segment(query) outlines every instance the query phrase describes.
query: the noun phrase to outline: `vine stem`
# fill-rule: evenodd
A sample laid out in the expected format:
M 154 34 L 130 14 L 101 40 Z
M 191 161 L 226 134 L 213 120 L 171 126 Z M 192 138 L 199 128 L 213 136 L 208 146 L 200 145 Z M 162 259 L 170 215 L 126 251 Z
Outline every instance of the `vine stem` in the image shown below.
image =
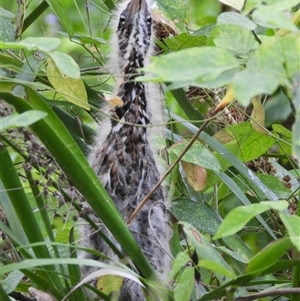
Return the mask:
M 262 297 L 274 296 L 277 295 L 281 296 L 285 294 L 291 294 L 297 298 L 299 297 L 300 293 L 300 288 L 283 288 L 281 289 L 267 290 L 254 294 L 247 296 L 239 297 L 233 300 L 236 301 L 248 301 L 255 300 Z

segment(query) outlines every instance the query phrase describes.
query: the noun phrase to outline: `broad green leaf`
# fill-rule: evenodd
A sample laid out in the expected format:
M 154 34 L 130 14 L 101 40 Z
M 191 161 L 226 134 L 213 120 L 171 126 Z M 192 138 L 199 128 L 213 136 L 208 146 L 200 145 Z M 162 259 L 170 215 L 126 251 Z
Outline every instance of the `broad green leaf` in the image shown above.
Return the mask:
M 280 39 L 281 45 L 284 58 L 284 66 L 286 70 L 287 76 L 288 78 L 292 78 L 295 74 L 299 72 L 299 66 L 296 62 L 300 61 L 299 60 L 299 44 L 300 46 L 299 34 L 289 34 L 282 37 Z
M 264 174 L 256 173 L 256 175 L 261 181 L 264 185 L 265 185 L 276 194 L 279 199 L 287 199 L 291 196 L 292 192 L 292 191 L 285 186 L 279 179 L 278 177 L 266 174 Z M 264 196 L 262 192 L 256 187 L 252 186 L 252 187 L 248 186 L 242 176 L 239 175 L 234 179 L 237 184 L 245 193 L 249 193 L 254 196 L 256 196 L 261 199 L 264 199 Z
M 174 51 L 177 51 L 183 49 L 194 47 L 198 47 L 204 45 L 205 45 L 207 39 L 206 36 L 202 35 L 192 35 L 185 33 L 183 33 L 177 36 L 171 37 L 164 39 L 164 43 L 168 46 L 168 48 Z
M 221 48 L 226 49 L 236 54 L 246 54 L 250 52 L 253 48 L 255 43 L 255 39 L 252 32 L 246 28 L 238 25 L 230 24 L 222 24 L 216 26 L 212 32 L 211 36 L 214 40 L 215 45 Z
M 284 201 L 269 201 L 267 202 L 262 202 L 258 204 L 253 204 L 246 206 L 240 206 L 235 208 L 231 211 L 228 214 L 219 228 L 217 232 L 214 237 L 214 239 L 219 239 L 227 236 L 232 235 L 239 231 L 252 219 L 256 216 L 270 209 L 278 210 L 282 211 L 288 207 L 288 202 Z
M 232 277 L 236 277 L 232 269 L 222 257 L 214 247 L 202 234 L 188 223 L 184 222 L 180 222 L 183 226 L 183 230 L 186 234 L 190 245 L 195 247 L 198 255 L 199 260 L 208 260 L 213 261 L 217 264 L 221 266 L 228 271 L 231 272 L 231 277 L 224 276 L 224 274 L 214 273 L 219 280 L 221 284 L 225 283 Z
M 281 138 L 283 136 L 287 139 L 291 139 L 292 137 L 292 132 L 282 125 L 280 124 L 272 124 L 272 129 L 274 134 L 275 133 L 280 134 Z
M 1 7 L 0 8 L 0 17 L 6 18 L 9 19 L 13 19 L 15 18 L 15 14 L 14 14 L 11 12 Z
M 207 25 L 193 32 L 194 35 L 199 36 L 206 36 L 208 39 L 210 36 L 212 31 L 215 27 L 217 25 L 213 24 L 209 24 L 211 25 Z
M 0 49 L 8 49 L 6 48 L 18 49 L 22 48 L 26 49 L 30 51 L 41 51 L 47 53 L 56 49 L 57 49 L 61 42 L 61 40 L 57 38 L 47 37 L 41 37 L 37 38 L 29 37 L 17 42 L 9 42 L 3 43 L 5 42 L 0 42 Z
M 221 173 L 217 175 L 221 180 L 244 205 L 247 206 L 251 205 L 251 203 L 245 194 L 233 180 L 233 179 L 226 174 L 225 173 Z M 244 179 L 246 179 L 249 184 L 255 187 L 262 193 L 264 198 L 271 200 L 277 200 L 277 197 L 272 190 L 271 190 L 266 186 L 264 184 L 255 174 L 248 173 L 247 175 L 243 175 Z M 277 238 L 273 231 L 267 223 L 263 218 L 262 216 L 258 215 L 256 217 L 263 227 L 269 234 L 272 238 L 276 240 Z M 249 252 L 248 252 L 243 249 L 243 251 L 247 256 L 249 259 Z M 258 182 L 252 182 L 255 177 L 260 181 Z M 233 236 L 230 236 L 226 238 L 222 239 L 227 241 L 227 240 L 231 238 Z
M 220 2 L 230 6 L 238 10 L 241 10 L 243 8 L 245 1 L 246 0 L 219 0 Z
M 62 74 L 70 78 L 75 79 L 79 79 L 80 75 L 80 70 L 78 65 L 71 56 L 68 55 L 62 52 L 52 52 L 54 53 L 49 53 L 49 55 L 58 69 L 59 69 Z
M 221 275 L 227 276 L 228 278 L 235 279 L 236 277 L 233 272 L 227 269 L 222 265 L 212 260 L 203 259 L 199 261 L 198 266 L 205 268 L 213 272 L 213 273 L 217 273 Z
M 246 273 L 250 273 L 259 271 L 264 270 L 268 268 L 277 263 L 280 258 L 292 247 L 292 244 L 289 238 L 283 238 L 269 244 L 268 246 L 263 249 L 250 260 L 248 264 L 246 269 Z
M 299 1 L 297 0 L 278 0 L 276 1 L 272 0 L 274 1 L 267 1 L 269 2 L 268 5 L 269 8 L 275 10 L 285 10 L 293 7 L 299 4 Z
M 252 160 L 260 156 L 268 151 L 270 147 L 274 146 L 275 139 L 265 134 L 255 131 L 249 122 L 246 122 L 228 126 L 215 134 L 214 138 L 219 141 L 238 158 L 244 162 Z M 229 164 L 224 156 L 217 154 L 216 156 L 221 165 L 224 171 L 229 165 Z
M 297 26 L 292 23 L 287 17 L 287 15 L 282 12 L 278 10 L 274 10 L 271 6 L 261 6 L 254 11 L 252 15 L 253 21 L 259 25 L 269 28 L 284 28 L 292 31 L 297 32 L 298 30 Z
M 122 277 L 115 275 L 109 275 L 109 274 L 97 278 L 97 289 L 98 289 L 104 293 L 104 294 L 109 295 L 114 292 L 119 292 L 122 286 L 123 282 L 123 277 Z
M 237 73 L 236 73 L 233 79 L 233 84 L 234 92 L 238 101 L 244 106 L 248 106 L 250 103 L 252 98 L 258 95 L 263 94 L 270 94 L 274 93 L 280 83 L 280 82 L 275 75 L 269 72 L 261 72 L 251 69 L 246 69 Z
M 10 128 L 17 127 L 23 127 L 28 126 L 32 124 L 45 117 L 47 114 L 44 112 L 36 110 L 31 110 L 18 115 L 13 115 L 4 117 L 0 119 L 0 132 L 4 131 Z
M 176 257 L 172 264 L 172 272 L 171 270 L 172 277 L 175 277 L 178 272 L 187 265 L 187 263 L 191 261 L 191 259 L 186 253 L 182 252 L 180 252 Z
M 55 89 L 56 92 L 61 94 L 64 98 L 73 103 L 85 109 L 89 110 L 90 108 L 88 104 L 87 94 L 85 88 L 83 81 L 79 78 L 72 78 L 61 73 L 56 67 L 53 62 L 49 60 L 46 68 L 47 74 L 48 79 Z
M 180 221 L 188 222 L 194 227 L 205 233 L 213 235 L 217 232 L 218 228 L 222 221 L 221 217 L 205 202 L 195 202 L 187 199 L 181 198 L 172 203 L 170 210 L 173 215 Z M 244 258 L 245 261 L 252 257 L 253 254 L 251 252 L 237 236 L 231 236 L 224 239 L 225 245 L 232 249 L 234 252 L 239 254 L 239 256 Z
M 0 50 L 2 47 L 2 43 L 1 41 L 6 42 L 13 42 L 15 39 L 16 31 L 15 33 L 15 28 L 12 22 L 8 19 L 1 16 L 0 15 Z
M 181 1 L 165 0 L 158 0 L 157 3 L 158 9 L 159 7 L 161 11 L 164 11 L 166 16 L 168 16 L 170 20 L 174 22 L 178 28 L 182 31 L 186 31 L 187 11 L 186 5 L 185 3 Z
M 204 75 L 198 78 L 194 81 L 189 81 L 175 82 L 169 85 L 168 87 L 171 91 L 172 90 L 185 87 L 192 86 L 210 89 L 216 89 L 232 82 L 234 76 L 236 72 L 236 70 L 228 70 L 230 71 L 226 71 L 219 75 L 214 73 Z
M 237 68 L 239 64 L 238 60 L 229 52 L 227 50 L 219 49 L 215 47 L 202 47 L 200 48 L 194 48 L 186 49 L 159 57 L 154 57 L 152 62 L 148 67 L 144 68 L 156 76 L 154 79 L 161 81 L 172 82 L 184 82 L 191 81 L 195 82 L 202 76 L 219 77 L 223 72 Z
M 220 14 L 217 19 L 217 24 L 233 24 L 237 25 L 242 26 L 250 30 L 252 30 L 256 29 L 257 25 L 253 22 L 247 17 L 246 16 L 236 12 L 224 12 Z
M 270 76 L 271 75 L 276 76 L 280 82 L 280 83 L 285 84 L 286 78 L 286 71 L 284 67 L 285 61 L 285 55 L 283 52 L 282 41 L 285 40 L 281 37 L 270 37 L 261 44 L 255 53 L 252 60 L 249 60 L 247 64 L 247 68 L 251 70 L 254 68 L 259 74 L 262 73 Z M 290 47 L 286 48 L 289 50 L 296 47 L 294 42 Z
M 195 141 L 188 151 L 185 154 L 182 159 L 183 161 L 195 164 L 214 171 L 214 172 L 218 172 L 221 170 L 221 166 L 218 161 L 208 148 L 198 141 Z M 183 141 L 175 144 L 167 151 L 171 152 L 177 156 L 178 156 L 182 153 L 183 149 L 187 146 L 188 142 L 189 141 L 185 140 Z
M 282 221 L 286 228 L 289 235 L 289 238 L 294 246 L 296 247 L 299 252 L 300 252 L 300 217 L 296 215 L 290 215 L 282 213 L 280 213 L 280 217 Z
M 194 287 L 194 270 L 192 267 L 188 267 L 183 270 L 183 271 L 178 280 L 177 284 L 174 289 L 174 297 L 175 301 L 189 301 Z
M 215 234 L 220 224 L 218 216 L 208 205 L 202 202 L 193 202 L 183 198 L 176 201 L 172 202 L 172 205 L 170 209 L 171 213 L 179 220 L 188 222 L 195 227 L 203 232 L 211 235 Z

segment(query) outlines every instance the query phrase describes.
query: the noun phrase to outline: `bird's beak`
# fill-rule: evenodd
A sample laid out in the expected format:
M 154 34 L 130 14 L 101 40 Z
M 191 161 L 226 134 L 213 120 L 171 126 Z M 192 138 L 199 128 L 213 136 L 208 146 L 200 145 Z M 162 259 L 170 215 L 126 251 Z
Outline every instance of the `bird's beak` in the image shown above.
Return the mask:
M 148 8 L 146 0 L 131 0 L 127 7 L 128 17 L 127 15 L 128 20 L 131 20 L 137 12 L 142 11 L 146 11 Z

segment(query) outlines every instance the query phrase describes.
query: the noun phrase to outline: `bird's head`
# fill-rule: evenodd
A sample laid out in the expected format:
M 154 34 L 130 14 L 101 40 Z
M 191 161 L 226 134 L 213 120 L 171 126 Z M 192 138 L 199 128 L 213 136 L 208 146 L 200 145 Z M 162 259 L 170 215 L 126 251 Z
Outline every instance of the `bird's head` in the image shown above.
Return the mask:
M 119 52 L 119 65 L 124 74 L 132 74 L 136 72 L 136 69 L 144 66 L 144 61 L 149 51 L 150 44 L 152 39 L 152 19 L 148 9 L 148 6 L 146 0 L 131 0 L 125 9 L 121 12 L 117 29 L 117 33 Z

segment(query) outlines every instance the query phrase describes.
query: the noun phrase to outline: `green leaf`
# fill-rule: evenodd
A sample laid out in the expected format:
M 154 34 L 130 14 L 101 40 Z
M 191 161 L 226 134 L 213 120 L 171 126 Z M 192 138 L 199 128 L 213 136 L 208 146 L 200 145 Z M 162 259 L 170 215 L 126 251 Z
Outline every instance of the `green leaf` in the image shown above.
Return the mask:
M 222 269 L 222 273 L 215 273 L 216 276 L 222 284 L 226 282 L 231 278 L 236 277 L 232 269 L 217 251 L 214 247 L 204 236 L 188 223 L 184 222 L 179 223 L 183 225 L 183 229 L 187 236 L 189 243 L 194 246 L 197 252 L 198 256 L 200 260 L 208 260 L 212 261 L 221 266 L 225 269 L 230 273 L 231 277 L 224 276 Z
M 186 253 L 182 252 L 180 252 L 176 257 L 172 264 L 172 272 L 171 270 L 172 277 L 175 277 L 179 271 L 187 265 L 187 263 L 191 261 L 191 259 Z
M 65 3 L 61 0 L 45 0 L 54 11 L 56 15 L 63 27 L 69 35 L 69 37 L 72 37 L 74 34 L 74 29 L 72 23 L 69 18 L 67 14 L 68 9 L 62 4 Z
M 214 138 L 224 144 L 225 147 L 233 154 L 243 162 L 247 162 L 256 158 L 267 152 L 275 143 L 275 139 L 265 134 L 255 131 L 249 122 L 246 122 L 228 126 L 215 134 Z M 216 155 L 216 156 L 222 166 L 222 170 L 224 170 L 229 166 L 230 166 L 225 157 L 219 154 Z
M 41 140 L 56 160 L 68 177 L 81 193 L 95 211 L 95 212 L 119 242 L 123 249 L 139 268 L 146 277 L 156 277 L 153 269 L 133 237 L 127 226 L 114 205 L 106 191 L 88 163 L 85 157 L 67 130 L 58 118 L 40 96 L 31 87 L 25 86 L 28 101 L 20 97 L 16 97 L 11 93 L 0 92 L 0 96 L 9 103 L 14 105 L 17 111 L 20 113 L 33 109 L 41 110 L 47 113 L 47 117 L 30 126 L 34 132 Z M 15 82 L 2 82 L 2 88 L 11 90 L 15 86 Z
M 206 204 L 202 202 L 196 202 L 190 201 L 186 199 L 181 198 L 181 199 L 174 201 L 170 209 L 171 213 L 179 220 L 188 222 L 195 227 L 205 233 L 213 235 L 215 234 L 220 224 L 217 214 Z
M 285 84 L 286 78 L 286 71 L 284 67 L 285 63 L 285 54 L 283 53 L 283 49 L 282 44 L 283 38 L 273 37 L 268 37 L 259 47 L 255 53 L 252 60 L 249 60 L 247 64 L 247 68 L 254 69 L 259 73 L 267 74 L 272 75 L 277 77 L 281 84 Z M 293 43 L 291 47 L 292 48 L 296 45 Z
M 246 273 L 250 273 L 260 271 L 262 271 L 268 268 L 277 263 L 282 256 L 292 247 L 291 241 L 287 238 L 283 238 L 271 243 L 252 258 L 251 259 L 248 264 L 246 269 Z
M 28 126 L 47 116 L 48 115 L 44 112 L 36 110 L 31 110 L 18 115 L 7 116 L 0 119 L 0 132 L 4 131 L 10 128 L 17 127 L 23 127 Z
M 186 267 L 183 271 L 178 280 L 178 282 L 174 289 L 174 295 L 175 301 L 189 301 L 194 287 L 194 269 L 190 267 Z
M 287 199 L 291 196 L 292 192 L 290 189 L 289 189 L 280 181 L 278 177 L 266 174 L 264 174 L 256 173 L 256 176 L 260 179 L 262 183 L 276 194 L 279 199 Z M 265 198 L 262 192 L 256 187 L 251 187 L 247 185 L 247 184 L 241 175 L 238 175 L 234 180 L 243 191 L 257 197 L 261 199 Z
M 234 92 L 238 101 L 244 106 L 249 106 L 252 97 L 262 94 L 268 94 L 270 95 L 275 92 L 280 82 L 275 75 L 270 72 L 262 72 L 256 71 L 252 69 L 246 69 L 236 73 L 233 79 L 233 84 Z
M 270 0 L 269 8 L 275 10 L 285 10 L 293 7 L 299 4 L 299 1 L 297 0 L 281 0 L 273 1 L 275 0 L 271 1 Z
M 226 49 L 236 54 L 246 54 L 250 52 L 254 47 L 255 39 L 252 32 L 246 28 L 238 25 L 230 24 L 222 24 L 216 26 L 212 32 L 211 37 L 214 38 L 214 42 L 216 46 Z
M 55 89 L 56 92 L 62 94 L 63 97 L 69 101 L 87 110 L 91 109 L 89 108 L 86 90 L 83 81 L 79 78 L 73 78 L 65 75 L 60 72 L 56 67 L 52 61 L 49 61 L 46 68 L 47 74 L 48 79 Z M 70 71 L 70 68 L 66 65 L 63 67 Z M 63 64 L 60 64 L 61 69 Z M 58 62 L 55 63 L 58 64 Z
M 6 42 L 13 42 L 15 39 L 16 32 L 13 24 L 10 20 L 1 16 L 0 17 L 0 25 L 1 23 L 0 29 L 0 50 L 2 47 L 2 43 L 1 41 Z
M 179 50 L 188 48 L 197 47 L 204 45 L 205 45 L 207 39 L 206 36 L 202 35 L 192 35 L 185 33 L 183 33 L 179 35 L 174 37 L 171 37 L 164 39 L 164 43 L 168 46 L 168 48 L 174 51 L 178 51 Z
M 214 47 L 203 47 L 199 48 L 186 49 L 159 57 L 155 57 L 150 65 L 144 69 L 156 75 L 155 80 L 170 82 L 196 82 L 200 77 L 204 76 L 217 77 L 223 73 L 223 72 L 237 68 L 239 64 L 238 60 L 228 51 Z
M 296 215 L 290 215 L 282 213 L 280 213 L 280 217 L 286 228 L 289 235 L 289 238 L 298 251 L 300 251 L 300 217 Z
M 261 6 L 254 11 L 252 15 L 253 21 L 259 25 L 269 28 L 284 28 L 292 31 L 297 32 L 298 30 L 297 26 L 292 23 L 291 20 L 288 19 L 284 13 L 278 10 L 274 10 L 271 6 Z
M 286 70 L 287 76 L 288 78 L 292 78 L 298 71 L 299 73 L 299 66 L 296 66 L 298 65 L 294 63 L 299 60 L 299 34 L 288 34 L 281 38 L 280 39 L 284 60 L 284 66 Z
M 80 78 L 80 69 L 78 65 L 71 56 L 61 52 L 52 52 L 54 53 L 49 53 L 49 55 L 58 69 L 59 69 L 62 74 L 66 76 L 71 78 L 76 79 Z
M 210 151 L 208 148 L 198 141 L 195 141 L 188 151 L 185 154 L 182 159 L 183 161 L 195 164 L 214 171 L 214 172 L 218 172 L 221 170 L 221 166 L 216 158 Z M 187 146 L 188 142 L 187 140 L 182 141 L 182 142 L 174 144 L 168 151 L 171 152 L 177 156 L 178 156 L 182 153 L 183 149 Z
M 54 50 L 60 45 L 61 41 L 60 39 L 56 38 L 46 37 L 48 38 L 42 37 L 37 38 L 29 37 L 17 42 L 9 42 L 3 43 L 5 42 L 0 42 L 0 48 L 7 49 L 7 48 L 18 49 L 22 48 L 31 51 L 41 51 L 47 53 L 50 51 Z
M 1 7 L 0 8 L 0 17 L 6 18 L 9 19 L 14 19 L 16 17 L 15 14 L 14 14 L 11 12 Z M 2 26 L 3 24 L 0 23 Z
M 247 17 L 246 16 L 236 12 L 224 12 L 220 14 L 217 19 L 217 24 L 232 24 L 242 26 L 250 30 L 255 30 L 257 26 L 254 22 L 253 22 Z
M 252 219 L 256 216 L 270 209 L 278 210 L 282 211 L 288 207 L 288 202 L 284 201 L 269 201 L 267 202 L 262 202 L 259 204 L 253 204 L 246 206 L 240 206 L 235 208 L 231 211 L 228 214 L 219 228 L 213 239 L 219 239 L 227 236 L 232 235 L 239 231 Z
M 165 15 L 169 17 L 169 19 L 175 23 L 178 28 L 182 31 L 186 31 L 187 11 L 186 5 L 185 3 L 181 1 L 165 0 L 157 0 L 157 5 L 160 10 L 161 11 L 165 12 Z
M 213 273 L 217 273 L 221 275 L 227 276 L 228 278 L 235 279 L 236 277 L 233 272 L 227 269 L 222 265 L 212 260 L 207 260 L 200 260 L 198 264 L 199 267 L 205 268 L 213 272 Z

